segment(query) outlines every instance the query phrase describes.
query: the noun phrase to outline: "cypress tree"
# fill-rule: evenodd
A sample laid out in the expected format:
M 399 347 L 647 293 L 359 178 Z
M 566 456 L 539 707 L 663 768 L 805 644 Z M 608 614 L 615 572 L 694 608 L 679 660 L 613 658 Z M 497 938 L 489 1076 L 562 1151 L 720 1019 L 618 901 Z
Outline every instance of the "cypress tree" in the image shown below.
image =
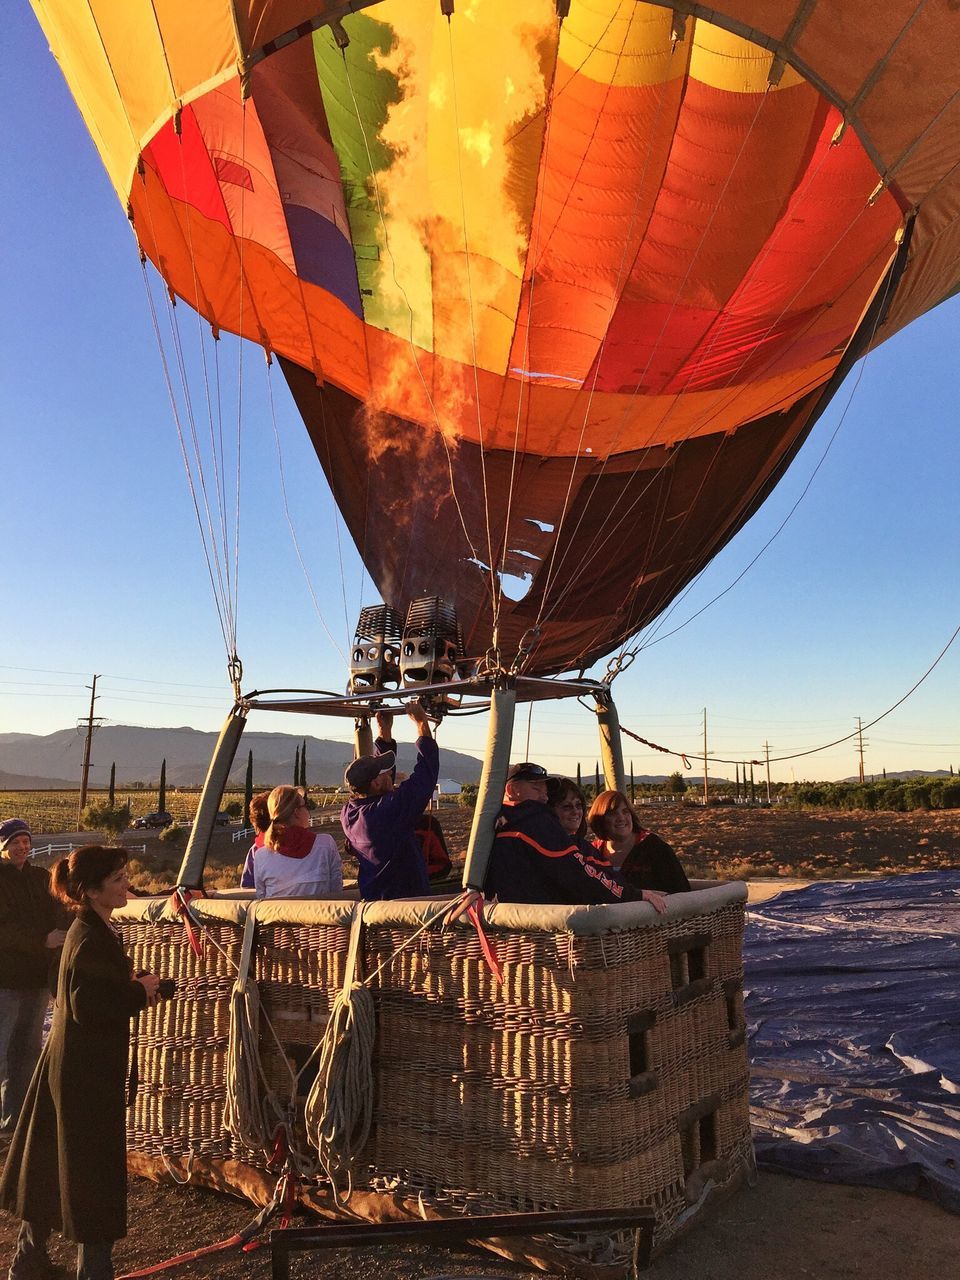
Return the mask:
M 599 795 L 601 790 L 600 781 L 600 777 L 599 762 L 595 762 L 595 796 Z
M 114 761 L 111 765 L 109 785 L 108 802 L 108 806 L 112 809 L 115 805 L 115 777 L 116 765 Z
M 248 752 L 244 789 L 244 797 L 243 812 L 241 816 L 241 825 L 246 825 L 249 820 L 249 814 L 250 806 L 253 796 L 253 754 L 252 749 Z
M 307 783 L 306 778 L 306 739 L 304 738 L 302 742 L 300 757 L 300 772 L 299 785 L 306 790 Z
M 160 774 L 158 802 L 158 811 L 166 811 L 166 761 L 163 757 Z
M 631 804 L 635 804 L 635 790 L 634 767 L 633 761 L 631 759 L 630 768 L 630 796 Z
M 581 766 L 578 761 L 576 769 L 576 780 L 578 788 L 582 788 L 581 770 Z
M 300 763 L 300 749 L 298 744 L 296 749 L 293 773 L 293 785 L 295 786 L 299 785 Z

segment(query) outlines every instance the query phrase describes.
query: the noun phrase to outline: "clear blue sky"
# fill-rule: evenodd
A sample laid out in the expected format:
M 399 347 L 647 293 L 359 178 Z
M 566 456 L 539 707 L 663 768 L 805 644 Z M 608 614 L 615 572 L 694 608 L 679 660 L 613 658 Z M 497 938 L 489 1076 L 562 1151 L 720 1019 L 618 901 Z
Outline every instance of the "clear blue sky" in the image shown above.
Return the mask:
M 3 641 L 0 645 L 0 730 L 45 733 L 72 725 L 86 711 L 90 673 L 102 673 L 97 712 L 112 722 L 218 728 L 229 705 L 224 652 L 130 229 L 31 11 L 19 4 L 11 10 L 0 98 L 3 125 L 0 204 L 0 427 L 2 438 Z M 702 708 L 707 707 L 710 753 L 732 759 L 793 754 L 840 737 L 885 711 L 922 675 L 960 622 L 957 582 L 960 363 L 960 300 L 954 299 L 885 345 L 854 372 L 767 506 L 717 559 L 663 630 L 683 622 L 737 577 L 785 517 L 844 419 L 812 486 L 782 533 L 737 586 L 675 635 L 646 649 L 615 686 L 623 724 L 679 752 L 702 750 Z M 239 640 L 246 686 L 344 687 L 345 664 L 318 620 L 285 522 L 262 356 L 251 346 L 245 354 Z M 326 626 L 344 651 L 360 605 L 373 599 L 279 373 L 273 387 L 291 510 Z M 867 770 L 960 767 L 960 640 L 906 705 L 865 734 Z M 557 770 L 592 769 L 597 752 L 593 719 L 573 703 L 534 709 L 528 754 Z M 775 779 L 841 777 L 856 772 L 855 743 L 772 767 Z M 259 716 L 255 727 L 346 739 L 345 722 Z M 486 733 L 483 717 L 444 724 L 440 742 L 480 754 Z M 670 772 L 678 761 L 624 743 L 637 773 Z M 222 343 L 223 385 L 236 382 L 237 344 Z M 515 758 L 526 755 L 527 712 L 519 712 Z M 341 589 L 338 529 L 343 549 L 346 610 Z M 182 306 L 181 324 L 197 343 L 191 317 Z M 733 766 L 717 765 L 710 772 L 733 777 Z

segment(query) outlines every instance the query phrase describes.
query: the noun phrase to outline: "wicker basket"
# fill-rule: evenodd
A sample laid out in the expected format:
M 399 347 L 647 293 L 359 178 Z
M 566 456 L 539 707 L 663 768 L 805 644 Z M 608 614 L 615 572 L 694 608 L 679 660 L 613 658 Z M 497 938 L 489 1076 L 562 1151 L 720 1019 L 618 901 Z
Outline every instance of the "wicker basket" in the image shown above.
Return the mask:
M 442 1211 L 523 1211 L 649 1205 L 657 1212 L 656 1248 L 696 1217 L 706 1202 L 752 1172 L 742 986 L 743 886 L 720 886 L 672 897 L 666 917 L 644 904 L 576 908 L 500 905 L 488 911 L 488 934 L 503 968 L 502 984 L 490 972 L 475 930 L 464 922 L 445 931 L 423 928 L 437 902 L 370 903 L 363 909 L 362 972 L 371 975 L 377 1017 L 375 1124 L 355 1184 L 422 1197 Z M 162 903 L 137 903 L 118 914 L 136 966 L 176 978 L 179 995 L 146 1014 L 138 1036 L 139 1096 L 131 1115 L 130 1148 L 169 1159 L 237 1160 L 262 1169 L 268 1154 L 239 1147 L 222 1129 L 230 993 L 240 958 L 248 900 L 211 899 L 195 905 L 207 940 L 202 959 L 189 950 L 183 926 Z M 251 966 L 261 997 L 260 1055 L 265 1077 L 278 1096 L 302 1101 L 313 1076 L 310 1061 L 344 977 L 354 903 L 274 901 L 259 904 Z

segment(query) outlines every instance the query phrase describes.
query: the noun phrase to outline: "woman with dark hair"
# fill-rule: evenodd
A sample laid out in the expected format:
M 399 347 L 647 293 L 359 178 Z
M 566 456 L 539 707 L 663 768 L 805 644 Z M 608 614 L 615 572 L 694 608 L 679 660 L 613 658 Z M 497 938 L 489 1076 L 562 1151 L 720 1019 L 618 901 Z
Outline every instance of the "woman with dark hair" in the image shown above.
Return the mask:
M 75 915 L 64 944 L 52 1027 L 29 1088 L 0 1183 L 0 1205 L 23 1220 L 8 1280 L 29 1280 L 52 1273 L 45 1246 L 52 1229 L 78 1243 L 77 1280 L 113 1280 L 112 1243 L 126 1234 L 126 1160 L 125 1115 L 130 1020 L 158 999 L 159 978 L 150 974 L 131 976 L 131 966 L 109 917 L 128 900 L 127 855 L 123 849 L 91 845 L 76 849 L 52 869 L 51 890 Z
M 608 789 L 597 796 L 589 810 L 588 821 L 597 839 L 596 846 L 603 849 L 615 869 L 620 870 L 628 884 L 635 889 L 643 889 L 645 899 L 648 891 L 659 894 L 690 891 L 689 881 L 673 849 L 658 836 L 644 828 L 634 807 L 622 792 Z
M 589 843 L 586 816 L 587 805 L 585 795 L 581 789 L 571 778 L 552 776 L 547 779 L 547 803 L 556 815 L 567 834 L 581 843 Z

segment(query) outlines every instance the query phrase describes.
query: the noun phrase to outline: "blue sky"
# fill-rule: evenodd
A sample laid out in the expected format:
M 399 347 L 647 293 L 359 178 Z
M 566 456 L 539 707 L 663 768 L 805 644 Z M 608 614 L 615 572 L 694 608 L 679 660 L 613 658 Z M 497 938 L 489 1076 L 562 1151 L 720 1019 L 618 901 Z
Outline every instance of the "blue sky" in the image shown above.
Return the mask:
M 43 37 L 27 6 L 13 7 L 0 98 L 3 125 L 0 204 L 0 430 L 2 437 L 3 642 L 0 646 L 0 730 L 44 733 L 72 725 L 86 711 L 90 673 L 100 672 L 98 713 L 112 722 L 217 728 L 230 705 L 224 651 L 132 235 Z M 784 530 L 734 588 L 675 634 L 646 648 L 614 685 L 623 724 L 648 739 L 693 755 L 702 749 L 702 709 L 707 708 L 710 754 L 733 760 L 794 755 L 850 733 L 897 701 L 928 668 L 960 622 L 956 573 L 960 300 L 955 298 L 898 335 L 857 367 L 768 504 L 713 563 L 662 629 L 672 631 L 735 580 L 781 523 L 823 458 L 822 466 Z M 284 516 L 265 368 L 259 350 L 248 345 L 245 354 L 238 640 L 247 686 L 344 687 L 345 663 L 317 617 Z M 374 599 L 278 371 L 270 375 L 291 513 L 325 625 L 344 652 L 360 605 Z M 960 767 L 960 640 L 906 705 L 865 733 L 866 770 Z M 528 754 L 561 771 L 592 770 L 597 753 L 593 719 L 574 703 L 535 707 Z M 774 779 L 842 777 L 857 771 L 854 742 L 772 766 Z M 255 727 L 346 739 L 345 721 L 260 717 Z M 476 717 L 443 725 L 440 743 L 481 754 L 485 720 Z M 637 774 L 671 772 L 679 761 L 624 743 Z M 237 343 L 224 340 L 219 353 L 223 386 L 236 385 Z M 515 757 L 527 755 L 527 711 L 518 712 Z M 182 332 L 196 345 L 195 321 L 181 305 Z M 733 766 L 717 764 L 709 772 L 733 777 Z

